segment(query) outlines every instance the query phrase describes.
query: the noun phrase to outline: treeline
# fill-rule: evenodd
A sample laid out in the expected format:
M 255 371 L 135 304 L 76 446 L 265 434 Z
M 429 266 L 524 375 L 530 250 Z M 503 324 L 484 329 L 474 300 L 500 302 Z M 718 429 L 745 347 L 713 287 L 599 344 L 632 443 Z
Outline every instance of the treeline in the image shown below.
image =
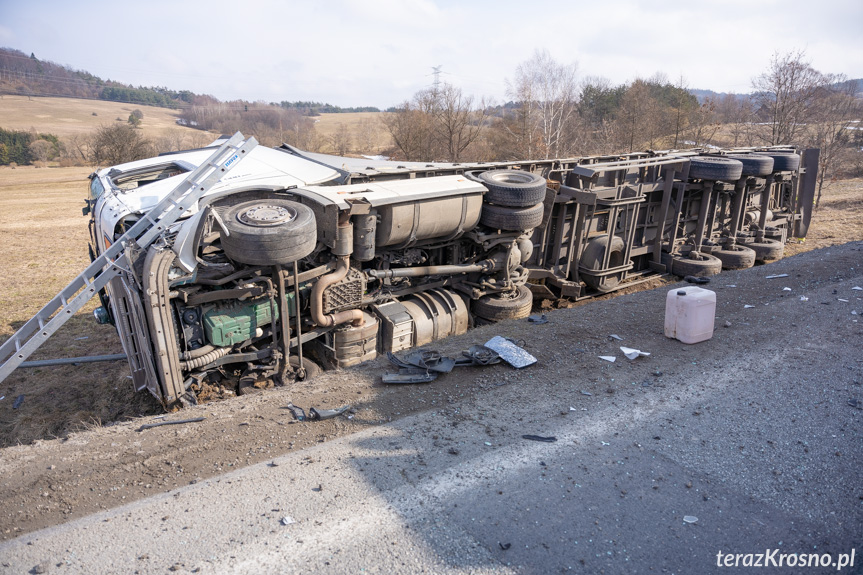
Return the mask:
M 341 107 L 326 103 L 306 101 L 299 101 L 293 102 L 283 101 L 278 104 L 279 107 L 290 110 L 298 110 L 302 115 L 309 116 L 318 116 L 324 113 L 345 113 L 368 112 L 380 112 L 379 108 L 371 106 L 357 107 Z
M 29 56 L 17 50 L 6 48 L 0 48 L 0 94 L 11 94 L 29 96 L 45 96 L 93 99 L 164 107 L 177 109 L 195 104 L 204 105 L 217 100 L 209 96 L 195 94 L 187 90 L 175 91 L 162 87 L 136 87 L 100 78 L 87 72 L 77 70 L 48 61 L 39 60 L 33 53 Z
M 32 132 L 7 130 L 0 128 L 0 165 L 27 165 L 37 161 L 43 162 L 56 159 L 60 155 L 61 144 L 56 135 Z

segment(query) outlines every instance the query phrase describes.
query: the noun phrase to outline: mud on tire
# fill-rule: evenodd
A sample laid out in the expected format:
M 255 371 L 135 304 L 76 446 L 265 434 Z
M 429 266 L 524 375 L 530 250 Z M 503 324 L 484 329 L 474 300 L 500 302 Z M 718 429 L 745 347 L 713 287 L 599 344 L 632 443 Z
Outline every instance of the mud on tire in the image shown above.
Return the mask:
M 685 256 L 677 255 L 673 256 L 671 266 L 671 273 L 683 277 L 687 276 L 702 277 L 706 277 L 716 275 L 720 273 L 722 269 L 722 262 L 715 256 L 711 254 L 705 254 L 697 252 L 691 252 Z
M 524 319 L 530 315 L 533 303 L 532 291 L 525 286 L 519 286 L 515 292 L 505 292 L 483 296 L 473 302 L 471 307 L 474 314 L 479 317 L 491 321 L 498 321 L 510 319 Z

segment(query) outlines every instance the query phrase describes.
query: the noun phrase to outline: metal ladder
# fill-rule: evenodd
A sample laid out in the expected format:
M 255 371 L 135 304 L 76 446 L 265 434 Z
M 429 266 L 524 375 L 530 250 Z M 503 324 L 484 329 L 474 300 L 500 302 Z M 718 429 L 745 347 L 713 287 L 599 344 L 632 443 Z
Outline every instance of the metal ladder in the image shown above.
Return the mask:
M 258 144 L 254 137 L 244 140 L 242 133 L 237 132 L 203 163 L 189 174 L 182 182 L 97 258 L 79 275 L 0 347 L 0 383 L 107 284 L 130 266 L 125 249 L 133 243 L 144 251 L 152 243 Z

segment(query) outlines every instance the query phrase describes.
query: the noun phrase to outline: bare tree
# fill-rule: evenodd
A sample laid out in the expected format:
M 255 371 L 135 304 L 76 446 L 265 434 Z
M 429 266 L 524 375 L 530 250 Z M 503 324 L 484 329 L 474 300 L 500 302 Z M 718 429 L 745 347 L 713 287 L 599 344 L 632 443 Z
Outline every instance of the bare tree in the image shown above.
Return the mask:
M 817 94 L 827 83 L 825 76 L 811 67 L 810 63 L 804 60 L 805 56 L 803 51 L 782 54 L 774 53 L 769 69 L 753 80 L 752 85 L 756 92 L 754 96 L 757 113 L 765 119 L 769 130 L 761 135 L 762 140 L 771 145 L 795 143 L 812 114 Z
M 114 165 L 145 158 L 153 155 L 153 147 L 150 141 L 145 138 L 134 128 L 127 124 L 115 124 L 117 125 L 102 126 L 91 136 L 89 146 L 89 159 L 93 165 Z
M 852 128 L 857 127 L 863 116 L 863 107 L 857 97 L 857 81 L 848 81 L 844 75 L 826 77 L 830 82 L 828 86 L 819 91 L 815 98 L 814 112 L 811 117 L 810 134 L 812 144 L 820 148 L 818 181 L 818 191 L 816 201 L 817 208 L 820 204 L 824 182 L 833 176 L 842 151 L 851 143 Z
M 430 111 L 424 103 L 426 102 L 425 94 L 421 92 L 416 95 L 413 102 L 406 102 L 394 112 L 384 117 L 384 124 L 400 154 L 408 161 L 434 160 L 432 117 Z
M 343 156 L 347 155 L 350 151 L 352 144 L 352 137 L 350 131 L 344 123 L 339 123 L 335 132 L 329 137 L 329 141 L 332 148 L 336 155 Z
M 372 154 L 377 153 L 380 142 L 380 131 L 383 124 L 379 118 L 364 117 L 358 124 L 357 135 L 357 144 L 362 151 L 368 154 Z
M 460 161 L 462 153 L 478 138 L 486 124 L 487 114 L 485 102 L 481 102 L 478 108 L 473 108 L 473 96 L 463 96 L 461 89 L 445 82 L 436 92 L 436 101 L 433 109 L 434 119 L 434 131 L 446 154 L 448 161 L 455 162 Z
M 560 64 L 554 60 L 546 50 L 537 50 L 532 58 L 518 65 L 514 81 L 508 84 L 508 95 L 521 103 L 521 120 L 519 124 L 522 129 L 519 136 L 530 153 L 533 142 L 533 133 L 538 132 L 540 149 L 536 151 L 545 157 L 566 155 L 573 146 L 565 138 L 567 125 L 575 114 L 578 98 L 577 63 Z
M 733 94 L 725 94 L 717 104 L 717 113 L 721 122 L 725 124 L 728 128 L 729 132 L 733 139 L 732 146 L 752 145 L 752 124 L 753 112 L 752 101 L 750 97 L 743 97 Z

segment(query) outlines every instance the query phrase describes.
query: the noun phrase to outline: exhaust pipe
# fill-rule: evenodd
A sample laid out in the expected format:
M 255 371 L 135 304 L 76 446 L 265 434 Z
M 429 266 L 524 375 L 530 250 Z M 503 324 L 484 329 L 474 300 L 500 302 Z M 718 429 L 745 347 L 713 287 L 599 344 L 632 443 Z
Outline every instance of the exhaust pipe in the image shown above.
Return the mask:
M 311 299 L 311 315 L 315 324 L 321 327 L 329 327 L 342 324 L 351 321 L 353 326 L 362 326 L 364 322 L 363 311 L 356 309 L 343 311 L 328 315 L 323 313 L 323 293 L 329 287 L 345 278 L 349 270 L 349 254 L 339 258 L 336 270 L 331 273 L 320 278 L 313 287 Z

